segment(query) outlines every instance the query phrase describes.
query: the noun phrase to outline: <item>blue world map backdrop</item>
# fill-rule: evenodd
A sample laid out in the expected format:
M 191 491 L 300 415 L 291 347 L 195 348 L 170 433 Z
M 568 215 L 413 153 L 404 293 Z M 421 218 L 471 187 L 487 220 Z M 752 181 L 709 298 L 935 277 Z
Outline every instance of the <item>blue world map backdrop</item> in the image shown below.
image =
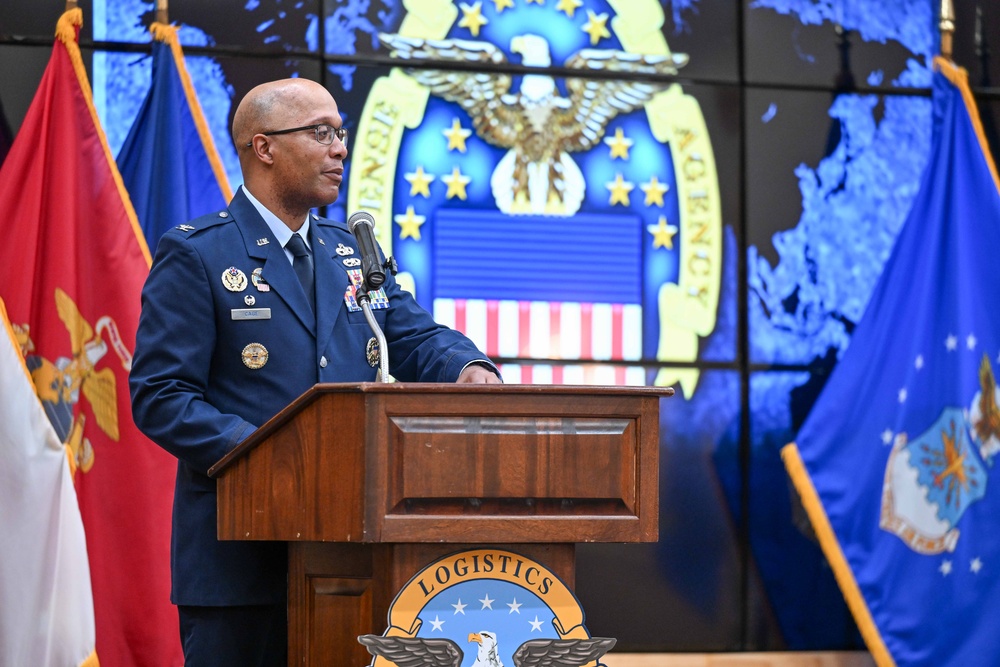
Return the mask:
M 777 451 L 791 440 L 850 339 L 917 191 L 930 145 L 930 58 L 937 50 L 936 3 L 928 0 L 753 0 L 749 2 L 580 0 L 481 0 L 448 3 L 455 16 L 436 38 L 488 42 L 502 53 L 511 71 L 433 59 L 415 68 L 477 73 L 489 81 L 507 74 L 512 95 L 537 76 L 511 44 L 525 33 L 543 37 L 554 69 L 539 67 L 558 97 L 569 98 L 575 84 L 566 64 L 583 49 L 632 52 L 631 13 L 648 6 L 653 42 L 686 61 L 672 74 L 622 74 L 621 81 L 656 84 L 674 117 L 691 120 L 683 131 L 659 122 L 654 103 L 640 104 L 606 121 L 595 144 L 571 154 L 584 179 L 585 193 L 573 215 L 504 213 L 492 181 L 507 150 L 475 132 L 473 113 L 440 95 L 428 96 L 419 123 L 402 133 L 388 167 L 393 175 L 381 242 L 391 248 L 420 302 L 447 323 L 466 330 L 501 363 L 509 382 L 671 384 L 679 395 L 662 403 L 661 540 L 655 545 L 587 545 L 579 547 L 578 593 L 594 634 L 619 637 L 619 648 L 636 650 L 853 649 L 863 645 L 791 489 Z M 397 0 L 250 0 L 219 5 L 175 0 L 169 8 L 187 52 L 187 65 L 233 189 L 242 181 L 228 128 L 236 102 L 256 83 L 289 75 L 324 81 L 354 134 L 345 191 L 360 192 L 369 167 L 360 130 L 372 128 L 369 104 L 400 63 L 383 36 L 407 33 L 420 3 Z M 87 19 L 93 41 L 111 46 L 93 51 L 92 78 L 96 104 L 113 153 L 118 153 L 150 83 L 150 56 L 115 44 L 147 44 L 155 4 L 137 0 L 92 0 Z M 703 187 L 717 215 L 717 227 L 695 220 Z M 684 282 L 685 274 L 715 260 L 707 286 Z M 495 251 L 503 267 L 466 261 L 477 248 Z M 352 212 L 345 195 L 325 213 L 340 220 Z M 696 292 L 705 308 L 676 309 Z M 447 132 L 469 131 L 460 151 Z M 713 177 L 696 183 L 695 161 Z M 463 197 L 452 183 L 468 177 Z

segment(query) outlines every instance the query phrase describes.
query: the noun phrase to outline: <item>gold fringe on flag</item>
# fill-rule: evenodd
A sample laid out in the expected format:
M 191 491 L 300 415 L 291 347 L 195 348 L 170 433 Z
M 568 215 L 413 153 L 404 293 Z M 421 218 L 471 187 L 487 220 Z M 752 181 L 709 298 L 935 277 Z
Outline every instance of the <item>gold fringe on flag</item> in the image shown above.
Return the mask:
M 153 38 L 170 46 L 171 51 L 193 119 L 207 157 L 217 180 L 220 189 L 226 202 L 232 199 L 233 194 L 214 141 L 206 121 L 187 69 L 178 36 L 178 26 L 155 22 L 150 27 Z
M 1000 178 L 989 146 L 986 137 L 976 103 L 968 83 L 968 74 L 967 70 L 956 65 L 952 61 L 940 56 L 936 56 L 933 62 L 935 69 L 939 71 L 954 85 L 960 90 L 969 116 L 979 141 L 981 149 L 998 190 L 1000 190 Z
M 895 667 L 895 663 L 884 643 L 856 581 L 802 460 L 795 442 L 782 447 L 781 457 L 816 534 L 823 552 L 829 563 L 854 619 L 870 652 L 878 667 Z
M 73 8 L 63 13 L 57 23 L 55 36 L 65 46 L 97 134 L 106 157 L 113 178 L 147 266 L 151 266 L 151 256 L 132 204 L 115 161 L 112 155 L 93 102 L 93 96 L 78 44 L 78 32 L 83 23 L 83 17 L 81 8 Z

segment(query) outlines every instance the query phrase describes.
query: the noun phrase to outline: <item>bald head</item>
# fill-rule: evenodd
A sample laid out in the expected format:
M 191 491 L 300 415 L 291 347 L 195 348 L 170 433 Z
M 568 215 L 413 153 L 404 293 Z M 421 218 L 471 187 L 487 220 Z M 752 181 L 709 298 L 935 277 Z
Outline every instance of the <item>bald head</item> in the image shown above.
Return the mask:
M 290 78 L 265 83 L 257 86 L 248 92 L 238 106 L 234 115 L 232 130 L 233 140 L 237 148 L 245 146 L 256 133 L 285 128 L 290 119 L 307 115 L 318 97 L 333 100 L 329 93 L 322 85 L 306 79 Z

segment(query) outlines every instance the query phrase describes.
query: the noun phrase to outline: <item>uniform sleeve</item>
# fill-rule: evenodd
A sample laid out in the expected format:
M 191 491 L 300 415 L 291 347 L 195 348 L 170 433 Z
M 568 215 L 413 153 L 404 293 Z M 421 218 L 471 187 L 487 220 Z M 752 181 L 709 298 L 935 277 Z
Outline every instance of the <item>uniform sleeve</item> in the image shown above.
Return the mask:
M 158 243 L 156 257 L 142 293 L 142 306 L 130 379 L 133 417 L 138 428 L 156 443 L 197 470 L 203 473 L 255 430 L 255 426 L 236 415 L 223 413 L 206 401 L 216 337 L 216 329 L 213 297 L 205 267 L 195 248 L 178 234 L 166 233 Z
M 455 382 L 465 367 L 472 362 L 482 363 L 499 375 L 495 365 L 463 334 L 435 322 L 432 316 L 413 299 L 412 295 L 400 288 L 391 276 L 387 276 L 386 291 L 390 304 L 385 321 L 385 333 L 389 349 L 390 373 L 396 378 L 403 381 L 434 382 Z

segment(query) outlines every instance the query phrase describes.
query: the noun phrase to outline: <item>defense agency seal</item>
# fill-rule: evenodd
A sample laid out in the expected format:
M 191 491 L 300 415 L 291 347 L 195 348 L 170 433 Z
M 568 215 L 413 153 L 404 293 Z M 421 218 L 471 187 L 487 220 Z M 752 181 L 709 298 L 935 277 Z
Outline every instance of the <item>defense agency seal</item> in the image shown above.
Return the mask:
M 242 360 L 245 366 L 253 370 L 261 369 L 267 362 L 269 355 L 268 351 L 261 343 L 250 343 L 243 348 L 242 355 Z

